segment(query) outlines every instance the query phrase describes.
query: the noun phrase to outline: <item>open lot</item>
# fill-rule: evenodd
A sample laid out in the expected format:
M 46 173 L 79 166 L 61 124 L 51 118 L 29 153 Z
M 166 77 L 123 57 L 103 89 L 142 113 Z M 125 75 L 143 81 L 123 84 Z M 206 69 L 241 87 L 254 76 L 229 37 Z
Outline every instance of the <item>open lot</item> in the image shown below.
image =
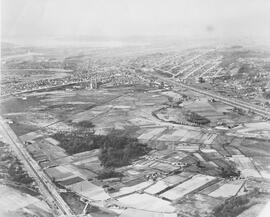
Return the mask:
M 45 202 L 38 199 L 27 194 L 22 193 L 17 190 L 14 189 L 3 185 L 0 185 L 0 207 L 1 207 L 0 211 L 0 215 L 4 217 L 16 217 L 32 217 L 36 216 L 47 217 L 52 217 L 51 211 L 47 204 Z
M 106 200 L 110 198 L 108 194 L 102 189 L 104 188 L 95 185 L 90 182 L 86 181 L 81 181 L 83 182 L 78 182 L 68 186 L 69 189 L 86 198 L 90 200 L 99 200 L 101 201 Z
M 163 193 L 161 196 L 162 197 L 166 198 L 172 201 L 177 200 L 181 198 L 187 194 L 205 185 L 209 182 L 213 181 L 216 178 L 214 177 L 202 175 L 195 175 L 190 179 L 185 182 L 178 185 L 174 188 Z
M 185 200 L 180 201 L 177 205 L 176 205 L 180 215 L 194 216 L 207 217 L 211 214 L 213 210 L 217 205 L 221 203 L 221 201 L 220 200 L 206 195 L 200 194 L 195 194 L 188 197 L 186 197 Z
M 239 136 L 239 135 L 247 137 L 251 137 L 263 139 L 270 139 L 270 123 L 268 122 L 256 122 L 254 123 L 248 123 L 241 125 L 243 126 L 238 127 L 235 129 L 235 133 Z
M 244 183 L 244 181 L 232 181 L 234 182 L 230 182 L 226 183 L 210 193 L 209 196 L 217 198 L 221 197 L 221 198 L 225 197 L 224 198 L 235 196 L 238 192 Z
M 133 208 L 135 208 L 148 211 L 172 213 L 176 210 L 175 209 L 173 206 L 171 206 L 169 202 L 152 196 L 147 194 L 141 194 L 135 193 L 118 199 L 121 203 L 125 204 Z

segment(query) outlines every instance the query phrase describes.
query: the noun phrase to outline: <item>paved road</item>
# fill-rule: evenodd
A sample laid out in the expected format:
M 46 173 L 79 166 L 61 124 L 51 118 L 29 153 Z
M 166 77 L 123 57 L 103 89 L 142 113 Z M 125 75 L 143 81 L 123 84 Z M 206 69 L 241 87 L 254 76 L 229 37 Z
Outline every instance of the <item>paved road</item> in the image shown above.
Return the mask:
M 224 103 L 236 107 L 244 109 L 247 109 L 263 117 L 270 119 L 270 111 L 267 109 L 266 108 L 254 105 L 247 102 L 232 98 L 228 98 L 218 95 L 217 94 L 202 90 L 179 82 L 181 86 L 191 90 L 195 92 L 202 93 L 200 94 L 206 95 L 223 102 Z
M 168 84 L 170 84 L 177 87 L 182 87 L 191 90 L 191 91 L 205 95 L 222 102 L 229 105 L 239 108 L 248 110 L 252 111 L 257 114 L 265 118 L 270 119 L 270 113 L 269 109 L 251 104 L 247 102 L 242 101 L 237 99 L 231 98 L 227 98 L 223 96 L 218 95 L 218 94 L 196 88 L 192 86 L 188 85 L 173 78 L 166 78 L 154 73 L 150 73 L 155 77 L 156 77 L 160 80 Z
M 201 57 L 208 52 L 204 53 L 206 52 L 202 53 L 194 57 L 183 62 L 179 65 L 173 67 L 168 71 L 170 71 L 180 66 L 182 66 L 188 63 L 192 62 Z
M 210 71 L 216 67 L 221 63 L 217 62 L 215 63 L 211 66 L 211 67 L 206 70 L 201 74 L 198 76 L 202 77 Z
M 32 158 L 26 150 L 21 142 L 10 127 L 5 123 L 4 119 L 0 116 L 0 132 L 2 135 L 5 142 L 10 145 L 14 152 L 24 165 L 30 176 L 34 178 L 39 187 L 41 193 L 46 201 L 55 211 L 58 216 L 74 216 L 72 211 L 59 194 L 54 185 L 48 177 L 39 166 L 36 161 L 32 159 Z
M 211 63 L 212 60 L 210 60 L 206 62 L 202 65 L 201 65 L 195 69 L 190 72 L 181 79 L 185 79 L 184 80 L 189 78 L 190 76 L 196 72 L 201 69 L 208 64 Z

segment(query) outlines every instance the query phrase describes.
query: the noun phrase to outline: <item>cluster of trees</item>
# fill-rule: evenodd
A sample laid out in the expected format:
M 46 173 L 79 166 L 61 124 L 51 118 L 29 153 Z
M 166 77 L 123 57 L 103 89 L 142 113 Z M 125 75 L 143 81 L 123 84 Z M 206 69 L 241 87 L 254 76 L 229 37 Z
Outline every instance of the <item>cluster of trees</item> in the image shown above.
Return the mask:
M 217 207 L 214 211 L 214 216 L 217 217 L 235 217 L 237 216 L 246 209 L 249 207 L 245 206 L 249 203 L 249 199 L 245 197 L 237 197 L 226 201 L 225 203 Z
M 0 161 L 12 161 L 13 159 L 13 157 L 11 153 L 6 152 L 6 153 L 1 154 L 0 159 Z
M 216 207 L 213 211 L 213 217 L 235 217 L 242 213 L 245 210 L 249 208 L 252 204 L 249 200 L 253 197 L 257 197 L 259 193 L 258 189 L 255 189 L 255 190 L 251 192 L 248 194 L 240 196 L 232 197 L 226 200 L 225 203 L 222 204 Z
M 101 172 L 97 177 L 97 179 L 102 179 L 115 178 L 119 178 L 123 177 L 123 174 L 119 172 L 114 171 L 116 170 L 110 169 L 104 169 L 106 170 L 102 170 Z
M 222 166 L 221 171 L 221 177 L 226 178 L 235 177 L 239 177 L 241 173 L 239 173 L 241 172 L 234 167 L 235 166 L 229 165 L 227 168 L 223 168 Z
M 206 124 L 211 123 L 209 122 L 211 121 L 206 118 L 194 112 L 190 111 L 186 111 L 185 113 L 185 117 L 187 121 L 198 124 Z
M 143 144 L 139 143 L 137 139 L 124 136 L 120 137 L 116 135 L 112 134 L 105 136 L 101 139 L 99 144 L 100 146 L 100 153 L 99 158 L 101 162 L 102 165 L 107 168 L 114 167 L 118 167 L 128 165 L 132 160 L 148 153 L 150 149 L 148 148 L 146 144 Z
M 90 121 L 85 120 L 77 123 L 76 122 L 76 126 L 82 128 L 87 128 L 85 129 L 89 128 L 93 128 L 95 125 Z
M 74 213 L 75 215 L 79 215 L 82 214 L 85 206 L 86 205 L 85 202 L 81 201 L 80 197 L 74 193 L 72 192 L 61 192 L 60 194 L 63 199 L 69 206 Z
M 0 145 L 1 149 L 0 154 L 0 161 L 2 161 L 4 166 L 5 166 L 2 172 L 1 177 L 6 177 L 6 173 L 8 175 L 8 179 L 15 182 L 25 184 L 25 185 L 32 184 L 34 181 L 28 174 L 24 169 L 22 164 L 18 159 L 17 157 L 12 154 L 9 149 L 4 149 L 8 147 L 8 145 L 0 141 Z
M 115 215 L 110 212 L 108 212 L 108 211 L 97 206 L 91 205 L 89 203 L 86 209 L 86 213 L 84 214 L 90 214 L 92 216 L 102 216 L 106 217 L 113 216 Z
M 99 137 L 94 135 L 92 132 L 89 132 L 77 130 L 77 131 L 70 132 L 62 131 L 55 133 L 57 134 L 52 135 L 52 137 L 60 142 L 60 147 L 62 147 L 67 153 L 71 155 L 74 154 L 99 148 Z
M 127 165 L 134 159 L 145 154 L 149 152 L 149 149 L 146 144 L 140 144 L 136 138 L 132 138 L 127 135 L 124 135 L 120 133 L 113 133 L 106 135 L 96 135 L 92 132 L 88 132 L 80 130 L 69 132 L 62 131 L 51 136 L 60 142 L 60 146 L 65 149 L 68 154 L 74 154 L 99 148 L 100 150 L 99 160 L 100 160 L 102 165 L 107 168 L 112 168 Z
M 34 180 L 28 175 L 26 171 L 23 170 L 23 167 L 21 163 L 19 162 L 17 158 L 15 158 L 15 159 L 10 165 L 9 170 L 8 168 L 8 173 L 12 180 L 16 182 L 18 182 L 24 184 L 30 184 L 34 182 Z

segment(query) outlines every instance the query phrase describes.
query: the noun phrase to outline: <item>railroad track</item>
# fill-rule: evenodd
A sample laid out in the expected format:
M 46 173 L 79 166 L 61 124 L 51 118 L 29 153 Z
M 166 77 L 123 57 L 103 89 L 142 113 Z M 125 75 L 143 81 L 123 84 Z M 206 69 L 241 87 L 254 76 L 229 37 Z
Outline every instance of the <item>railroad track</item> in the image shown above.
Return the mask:
M 45 198 L 52 208 L 56 208 L 57 217 L 58 216 L 67 216 L 69 217 L 74 216 L 72 211 L 71 210 L 62 198 L 58 193 L 49 179 L 46 175 L 40 168 L 37 164 L 30 156 L 28 152 L 21 150 L 23 149 L 22 145 L 17 137 L 13 131 L 7 126 L 6 125 L 1 117 L 0 119 L 1 131 L 5 131 L 3 133 L 5 137 L 9 140 L 9 143 L 12 147 L 17 156 L 22 162 L 23 163 L 30 174 L 36 181 L 39 187 L 41 192 Z M 40 171 L 36 170 L 40 169 Z
M 232 99 L 227 98 L 223 96 L 218 95 L 207 91 L 202 90 L 186 84 L 177 80 L 174 80 L 174 78 L 166 78 L 154 73 L 149 72 L 152 76 L 158 78 L 158 80 L 162 81 L 173 86 L 185 88 L 197 93 L 199 93 L 205 95 L 222 102 L 228 105 L 232 105 L 231 106 L 252 111 L 257 114 L 267 119 L 270 119 L 270 112 L 268 109 L 261 107 L 249 104 L 249 103 L 232 98 Z M 148 75 L 150 74 L 145 74 Z

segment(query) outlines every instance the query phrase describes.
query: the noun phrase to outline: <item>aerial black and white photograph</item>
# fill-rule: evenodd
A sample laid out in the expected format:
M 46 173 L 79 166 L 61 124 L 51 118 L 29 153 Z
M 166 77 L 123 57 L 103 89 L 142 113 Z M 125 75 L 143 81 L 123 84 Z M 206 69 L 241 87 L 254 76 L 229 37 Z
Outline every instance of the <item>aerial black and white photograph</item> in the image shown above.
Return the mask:
M 1 0 L 1 62 L 0 85 L 0 217 L 270 217 L 270 0 Z

